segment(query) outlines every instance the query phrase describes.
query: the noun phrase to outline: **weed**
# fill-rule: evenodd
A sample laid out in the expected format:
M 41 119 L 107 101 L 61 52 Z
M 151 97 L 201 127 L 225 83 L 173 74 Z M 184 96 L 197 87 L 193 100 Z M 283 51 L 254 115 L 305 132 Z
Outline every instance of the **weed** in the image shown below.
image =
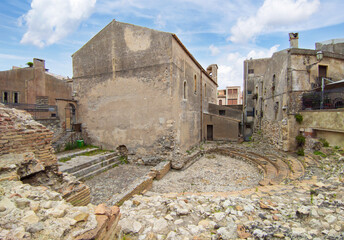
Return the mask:
M 314 200 L 314 195 L 312 194 L 309 196 L 311 197 L 310 202 L 312 205 Z
M 62 158 L 58 161 L 61 162 L 66 162 L 72 159 L 72 157 L 64 157 L 66 158 Z
M 258 187 L 256 187 L 255 191 L 258 192 Z
M 323 147 L 329 147 L 329 144 L 327 140 L 323 138 L 320 138 L 319 140 L 323 145 Z
M 84 153 L 83 153 L 78 156 L 90 156 L 99 155 L 97 154 L 108 152 L 107 150 L 97 149 L 97 150 Z
M 324 158 L 328 156 L 327 155 L 320 151 L 314 151 L 313 153 L 316 155 L 320 156 Z
M 215 155 L 207 155 L 206 157 L 209 159 L 213 159 L 216 158 Z
M 302 148 L 298 148 L 297 152 L 296 152 L 298 156 L 304 156 L 304 149 Z
M 74 142 L 67 142 L 65 145 L 65 149 L 64 150 L 66 151 L 75 149 L 79 146 L 77 146 L 77 142 L 76 141 Z
M 301 124 L 303 120 L 303 116 L 300 114 L 295 114 L 295 120 L 300 124 Z
M 119 159 L 122 165 L 123 164 L 128 164 L 127 156 L 121 156 Z
M 303 146 L 305 143 L 305 137 L 302 135 L 300 134 L 295 137 L 295 138 L 297 142 L 298 146 Z
M 339 150 L 341 148 L 338 146 L 334 146 L 335 151 L 336 150 Z
M 186 150 L 186 154 L 187 152 L 189 156 L 192 152 L 190 150 Z

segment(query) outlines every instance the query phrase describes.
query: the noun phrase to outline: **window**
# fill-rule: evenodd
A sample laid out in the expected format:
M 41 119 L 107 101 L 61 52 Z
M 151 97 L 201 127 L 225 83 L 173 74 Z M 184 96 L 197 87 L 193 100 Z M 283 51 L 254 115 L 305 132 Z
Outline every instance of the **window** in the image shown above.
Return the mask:
M 204 96 L 205 98 L 207 94 L 205 93 L 207 92 L 206 89 L 206 83 L 204 86 Z
M 19 92 L 13 92 L 13 103 L 19 103 Z
M 186 89 L 187 85 L 186 87 L 186 81 L 184 81 L 183 88 L 183 99 L 186 99 L 187 97 L 187 93 Z
M 194 76 L 194 92 L 196 95 L 197 91 L 197 78 L 195 74 Z
M 322 77 L 326 78 L 327 76 L 327 66 L 319 65 L 318 68 L 318 72 L 319 78 L 323 78 Z
M 224 116 L 225 116 L 226 112 L 225 110 L 219 110 L 219 115 Z
M 222 100 L 219 100 L 219 105 L 222 105 Z
M 5 91 L 3 91 L 2 96 L 2 102 L 4 103 L 8 103 L 9 101 L 9 92 Z
M 276 76 L 274 73 L 272 80 L 272 91 L 274 94 L 275 89 L 276 77 Z
M 248 96 L 250 94 L 252 94 L 252 92 L 253 91 L 249 90 L 247 92 Z
M 248 69 L 248 74 L 253 74 L 254 73 L 254 69 Z

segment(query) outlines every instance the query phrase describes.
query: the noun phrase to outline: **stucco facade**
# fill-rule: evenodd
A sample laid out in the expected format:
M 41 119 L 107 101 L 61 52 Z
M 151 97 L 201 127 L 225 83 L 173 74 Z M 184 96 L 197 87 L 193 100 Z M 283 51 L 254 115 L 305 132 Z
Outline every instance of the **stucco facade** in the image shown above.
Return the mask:
M 272 58 L 248 60 L 244 61 L 244 79 L 245 91 L 244 95 L 245 133 L 246 137 L 251 135 L 255 132 L 262 132 L 270 141 L 275 146 L 286 151 L 295 149 L 296 145 L 295 136 L 299 134 L 300 125 L 295 122 L 295 114 L 299 113 L 302 109 L 302 95 L 317 88 L 321 85 L 321 77 L 325 77 L 335 82 L 344 79 L 344 55 L 337 53 L 323 51 L 321 60 L 317 59 L 317 50 L 303 49 L 293 47 L 288 49 L 274 53 Z M 297 44 L 292 45 L 297 47 Z
M 216 92 L 217 84 L 215 64 L 211 69 L 213 77 L 206 71 L 199 64 L 175 35 L 125 23 L 114 21 L 109 24 L 73 55 L 73 78 L 74 88 L 78 102 L 78 116 L 83 127 L 94 144 L 113 149 L 121 145 L 125 145 L 131 153 L 141 156 L 159 155 L 163 157 L 169 157 L 172 153 L 184 152 L 192 146 L 200 142 L 202 138 L 202 112 L 207 110 L 209 102 L 216 103 Z

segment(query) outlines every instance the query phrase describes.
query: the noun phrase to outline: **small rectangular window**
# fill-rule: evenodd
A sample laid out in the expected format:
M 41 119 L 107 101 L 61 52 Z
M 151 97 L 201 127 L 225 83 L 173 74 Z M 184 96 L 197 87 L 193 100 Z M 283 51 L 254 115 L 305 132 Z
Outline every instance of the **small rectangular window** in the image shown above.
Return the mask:
M 3 91 L 2 96 L 2 102 L 4 103 L 8 103 L 9 101 L 9 92 L 5 91 Z
M 248 69 L 248 74 L 253 74 L 254 73 L 254 69 Z
M 252 94 L 252 92 L 253 91 L 249 90 L 248 89 L 247 94 Z
M 225 110 L 219 110 L 219 115 L 224 116 L 225 116 L 226 112 Z
M 13 103 L 19 103 L 19 92 L 13 92 Z

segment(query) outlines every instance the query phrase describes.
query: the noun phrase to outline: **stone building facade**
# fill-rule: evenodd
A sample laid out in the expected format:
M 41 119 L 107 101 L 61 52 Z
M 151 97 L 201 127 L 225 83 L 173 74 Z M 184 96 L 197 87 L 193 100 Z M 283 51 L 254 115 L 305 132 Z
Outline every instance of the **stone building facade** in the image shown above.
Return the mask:
M 78 117 L 93 144 L 112 149 L 122 145 L 126 146 L 130 152 L 142 156 L 160 155 L 164 158 L 170 157 L 174 153 L 184 153 L 188 149 L 207 137 L 202 131 L 203 119 L 203 112 L 208 112 L 208 103 L 216 103 L 217 85 L 217 64 L 210 65 L 206 71 L 190 53 L 175 34 L 158 31 L 113 20 L 73 55 L 73 80 L 74 88 L 78 102 Z
M 74 118 L 76 124 L 76 115 L 70 114 L 74 110 L 75 114 L 76 103 L 72 98 L 72 87 L 71 80 L 65 79 L 59 76 L 49 73 L 45 66 L 45 60 L 34 58 L 32 67 L 23 67 L 25 68 L 14 67 L 10 70 L 4 71 L 0 71 L 0 83 L 1 103 L 11 107 L 28 111 L 34 118 L 49 127 L 56 132 L 59 127 L 71 129 L 71 123 Z
M 296 145 L 295 137 L 299 134 L 300 127 L 295 120 L 295 114 L 302 112 L 302 94 L 313 91 L 321 86 L 321 78 L 324 77 L 334 82 L 344 79 L 344 55 L 339 53 L 298 48 L 298 34 L 290 34 L 291 48 L 274 53 L 271 58 L 248 60 L 244 61 L 244 120 L 245 124 L 244 132 L 246 139 L 254 133 L 261 133 L 269 139 L 270 143 L 281 149 L 286 151 L 295 149 Z

